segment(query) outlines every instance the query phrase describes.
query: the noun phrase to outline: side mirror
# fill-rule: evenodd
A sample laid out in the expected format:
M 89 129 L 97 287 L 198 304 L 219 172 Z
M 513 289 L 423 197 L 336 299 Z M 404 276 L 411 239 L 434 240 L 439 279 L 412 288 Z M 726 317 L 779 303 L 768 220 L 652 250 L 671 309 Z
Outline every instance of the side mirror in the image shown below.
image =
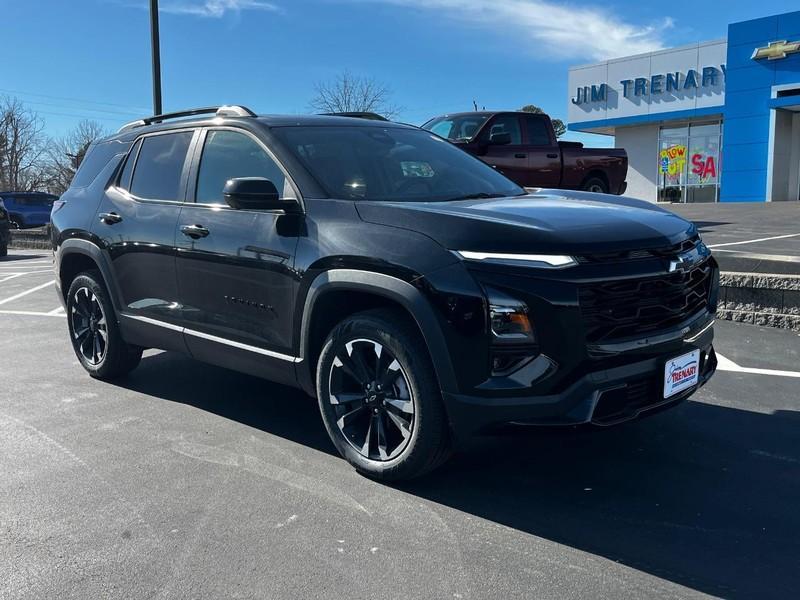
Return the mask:
M 285 200 L 280 198 L 280 194 L 272 181 L 261 177 L 230 178 L 226 183 L 223 190 L 223 195 L 227 204 L 235 209 L 264 210 L 272 210 L 279 209 L 290 212 L 297 208 L 297 203 L 292 199 Z
M 499 132 L 490 135 L 489 142 L 490 145 L 507 145 L 512 143 L 511 134 L 508 132 Z

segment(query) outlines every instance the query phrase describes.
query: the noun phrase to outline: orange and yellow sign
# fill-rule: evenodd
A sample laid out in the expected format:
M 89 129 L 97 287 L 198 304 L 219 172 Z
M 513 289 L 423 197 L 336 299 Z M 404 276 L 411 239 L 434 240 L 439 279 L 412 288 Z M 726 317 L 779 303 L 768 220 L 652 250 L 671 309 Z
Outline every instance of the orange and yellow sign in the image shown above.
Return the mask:
M 660 155 L 660 172 L 672 176 L 678 175 L 683 171 L 686 161 L 687 147 L 684 145 L 677 144 L 661 150 Z

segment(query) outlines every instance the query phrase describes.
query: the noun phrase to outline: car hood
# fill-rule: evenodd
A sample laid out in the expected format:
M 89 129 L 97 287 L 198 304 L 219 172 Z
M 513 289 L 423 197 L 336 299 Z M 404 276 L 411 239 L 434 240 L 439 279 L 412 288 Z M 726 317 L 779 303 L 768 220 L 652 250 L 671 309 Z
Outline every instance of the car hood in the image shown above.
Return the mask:
M 516 253 L 567 253 L 583 255 L 595 253 L 666 247 L 677 243 L 697 233 L 695 226 L 677 215 L 648 202 L 631 198 L 581 192 L 566 192 L 562 190 L 545 190 L 525 196 L 450 202 L 356 202 L 361 219 L 372 223 L 408 229 L 427 235 L 451 250 Z

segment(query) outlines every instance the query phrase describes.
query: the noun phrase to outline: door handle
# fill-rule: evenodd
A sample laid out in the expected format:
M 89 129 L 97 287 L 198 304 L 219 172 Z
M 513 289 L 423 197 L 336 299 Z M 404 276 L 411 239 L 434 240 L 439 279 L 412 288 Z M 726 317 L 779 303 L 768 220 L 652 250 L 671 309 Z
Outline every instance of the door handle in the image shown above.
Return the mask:
M 558 154 L 556 153 L 549 153 L 545 156 L 547 156 L 547 158 L 558 158 Z
M 516 153 L 515 156 L 515 158 L 527 158 L 527 154 L 525 153 Z
M 201 225 L 194 224 L 196 225 L 186 225 L 181 227 L 181 232 L 185 235 L 193 239 L 203 238 L 209 235 L 210 231 Z
M 107 213 L 100 213 L 98 216 L 100 221 L 106 224 L 111 225 L 121 222 L 123 220 L 121 216 L 114 212 Z

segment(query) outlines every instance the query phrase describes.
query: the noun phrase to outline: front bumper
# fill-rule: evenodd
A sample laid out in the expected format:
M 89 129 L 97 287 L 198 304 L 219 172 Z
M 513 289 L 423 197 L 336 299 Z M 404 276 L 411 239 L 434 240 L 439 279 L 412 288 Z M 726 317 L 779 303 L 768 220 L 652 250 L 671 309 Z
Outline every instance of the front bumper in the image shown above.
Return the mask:
M 697 344 L 684 344 L 682 350 L 661 356 L 588 373 L 560 393 L 549 395 L 517 397 L 482 397 L 448 393 L 443 394 L 453 433 L 458 441 L 471 435 L 498 425 L 513 423 L 532 425 L 573 425 L 592 424 L 602 426 L 614 425 L 678 404 L 689 397 L 707 382 L 716 371 L 717 361 L 711 340 L 713 333 L 710 329 Z M 698 385 L 667 399 L 662 397 L 664 365 L 667 360 L 694 349 L 700 349 L 700 369 Z

